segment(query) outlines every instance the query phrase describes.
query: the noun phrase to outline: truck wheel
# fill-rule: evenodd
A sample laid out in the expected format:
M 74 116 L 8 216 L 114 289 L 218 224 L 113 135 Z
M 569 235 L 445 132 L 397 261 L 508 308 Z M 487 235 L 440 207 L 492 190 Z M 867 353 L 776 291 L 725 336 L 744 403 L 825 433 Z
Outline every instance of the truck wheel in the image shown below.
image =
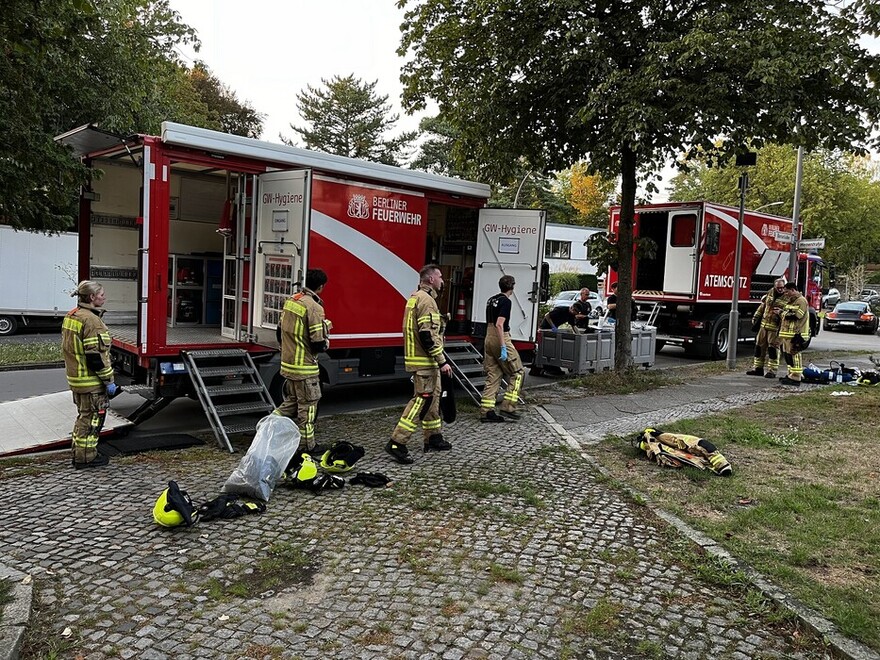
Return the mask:
M 0 317 L 0 336 L 7 336 L 15 334 L 18 328 L 18 321 L 12 316 L 8 316 L 4 315 Z
M 663 340 L 655 340 L 655 354 L 660 352 L 665 346 L 667 341 Z
M 715 320 L 712 331 L 709 358 L 715 360 L 726 359 L 729 346 L 729 315 L 722 315 Z

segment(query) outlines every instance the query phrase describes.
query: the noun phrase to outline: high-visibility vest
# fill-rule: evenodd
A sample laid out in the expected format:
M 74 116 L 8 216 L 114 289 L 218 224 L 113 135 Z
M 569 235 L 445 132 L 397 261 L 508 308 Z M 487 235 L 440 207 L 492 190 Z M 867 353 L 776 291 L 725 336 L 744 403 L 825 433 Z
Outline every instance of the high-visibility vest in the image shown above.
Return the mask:
M 62 348 L 68 385 L 73 392 L 80 393 L 100 392 L 107 383 L 113 382 L 113 372 L 109 354 L 111 339 L 108 329 L 100 317 L 101 311 L 89 307 L 79 306 L 67 313 L 62 322 Z M 90 367 L 87 357 L 90 353 L 100 358 L 101 367 L 97 369 Z M 92 366 L 96 362 L 93 357 Z
M 403 322 L 404 350 L 405 366 L 406 370 L 411 372 L 423 369 L 438 368 L 446 362 L 443 353 L 443 322 L 435 300 L 436 293 L 430 286 L 421 286 L 408 299 L 405 308 Z M 429 351 L 425 350 L 418 334 L 423 331 L 430 332 L 433 345 Z

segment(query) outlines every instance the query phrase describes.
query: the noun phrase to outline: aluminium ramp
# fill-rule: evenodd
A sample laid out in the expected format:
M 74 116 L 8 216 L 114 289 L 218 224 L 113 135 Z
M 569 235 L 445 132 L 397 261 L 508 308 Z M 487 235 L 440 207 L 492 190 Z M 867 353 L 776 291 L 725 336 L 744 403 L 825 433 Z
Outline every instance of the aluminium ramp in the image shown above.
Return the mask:
M 0 403 L 0 457 L 65 448 L 70 446 L 70 434 L 77 414 L 70 391 L 60 392 Z M 130 426 L 132 422 L 113 411 L 111 402 L 101 435 L 107 435 L 118 428 Z

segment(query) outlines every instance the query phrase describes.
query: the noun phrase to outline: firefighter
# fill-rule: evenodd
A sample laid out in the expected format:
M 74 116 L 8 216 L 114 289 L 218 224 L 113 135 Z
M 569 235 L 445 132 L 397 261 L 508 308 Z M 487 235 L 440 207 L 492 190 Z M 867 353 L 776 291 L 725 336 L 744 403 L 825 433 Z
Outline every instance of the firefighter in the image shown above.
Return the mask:
M 774 281 L 774 285 L 763 297 L 752 319 L 752 329 L 759 328 L 756 342 L 752 369 L 746 372 L 747 375 L 760 376 L 767 378 L 774 378 L 779 366 L 779 349 L 780 345 L 779 330 L 780 320 L 779 315 L 775 310 L 784 294 L 785 278 L 779 278 Z M 767 368 L 765 372 L 765 363 Z
M 487 376 L 482 395 L 480 406 L 481 422 L 503 422 L 506 418 L 516 421 L 522 417 L 516 410 L 524 377 L 524 372 L 519 355 L 510 338 L 509 327 L 512 305 L 510 299 L 516 282 L 512 276 L 506 275 L 500 278 L 499 283 L 500 293 L 487 300 L 486 315 L 487 325 L 484 349 L 484 370 Z M 499 411 L 500 415 L 495 411 L 497 395 L 503 375 L 508 378 L 508 386 L 504 393 Z
M 109 463 L 108 457 L 97 452 L 98 438 L 105 421 L 109 398 L 117 393 L 118 387 L 115 383 L 109 353 L 111 342 L 109 331 L 102 319 L 106 297 L 103 287 L 99 283 L 84 279 L 78 285 L 73 295 L 78 298 L 77 307 L 67 313 L 62 322 L 61 341 L 67 379 L 78 413 L 72 432 L 72 465 L 77 469 L 100 467 Z
M 452 446 L 441 434 L 442 422 L 439 407 L 441 391 L 441 373 L 450 376 L 452 371 L 444 356 L 442 339 L 444 326 L 436 301 L 443 284 L 442 273 L 436 264 L 428 264 L 421 269 L 419 287 L 408 299 L 404 310 L 403 327 L 405 369 L 413 374 L 414 392 L 384 449 L 398 462 L 404 464 L 413 464 L 413 459 L 409 453 L 407 442 L 420 422 L 423 431 L 425 452 L 450 450 Z
M 321 294 L 328 280 L 326 273 L 320 269 L 309 269 L 306 275 L 305 288 L 285 301 L 278 328 L 281 346 L 281 374 L 284 378 L 284 402 L 273 412 L 295 420 L 300 428 L 302 441 L 309 452 L 318 452 L 323 449 L 315 444 L 315 422 L 318 403 L 321 397 L 319 370 L 317 355 L 329 349 L 329 332 L 331 325 L 325 316 Z
M 781 320 L 779 334 L 782 344 L 782 349 L 788 369 L 787 375 L 780 379 L 780 383 L 787 385 L 800 386 L 803 373 L 803 366 L 800 353 L 806 346 L 810 338 L 809 311 L 807 300 L 800 294 L 793 282 L 789 282 L 784 285 L 784 293 L 781 305 L 777 304 Z

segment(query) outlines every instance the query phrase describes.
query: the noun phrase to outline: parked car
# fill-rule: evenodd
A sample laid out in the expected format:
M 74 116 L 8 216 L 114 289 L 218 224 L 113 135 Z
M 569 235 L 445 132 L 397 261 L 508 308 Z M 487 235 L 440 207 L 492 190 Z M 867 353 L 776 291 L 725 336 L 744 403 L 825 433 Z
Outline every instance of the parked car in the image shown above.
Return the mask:
M 580 297 L 580 290 L 571 290 L 569 291 L 562 291 L 547 302 L 548 307 L 552 308 L 564 306 L 569 307 Z M 599 316 L 603 315 L 605 310 L 605 301 L 596 291 L 590 291 L 588 299 L 592 309 Z
M 859 330 L 875 334 L 878 328 L 878 317 L 872 312 L 868 303 L 864 301 L 845 301 L 837 304 L 833 311 L 827 313 L 823 322 L 823 329 L 827 330 L 848 329 Z
M 828 289 L 828 292 L 822 296 L 822 309 L 832 308 L 840 302 L 840 293 L 838 289 L 833 287 Z
M 880 291 L 874 289 L 866 288 L 861 290 L 859 294 L 859 300 L 863 301 L 867 301 L 869 298 L 880 295 Z

